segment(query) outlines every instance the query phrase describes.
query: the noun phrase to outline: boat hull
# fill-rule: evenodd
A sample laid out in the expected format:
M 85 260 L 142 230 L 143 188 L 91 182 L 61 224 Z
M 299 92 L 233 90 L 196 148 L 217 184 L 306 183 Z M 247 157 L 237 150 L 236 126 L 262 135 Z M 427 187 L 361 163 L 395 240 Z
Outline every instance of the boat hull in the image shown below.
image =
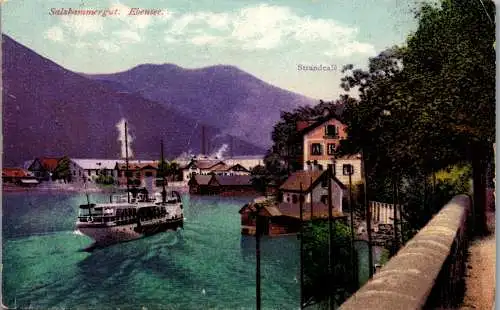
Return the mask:
M 158 222 L 144 223 L 136 224 L 138 223 L 115 226 L 107 226 L 104 224 L 81 224 L 77 225 L 77 229 L 83 234 L 93 239 L 97 245 L 107 245 L 122 242 L 134 240 L 147 236 L 153 235 L 157 233 L 164 232 L 170 230 L 176 230 L 183 227 L 183 218 L 179 218 L 171 220 Z

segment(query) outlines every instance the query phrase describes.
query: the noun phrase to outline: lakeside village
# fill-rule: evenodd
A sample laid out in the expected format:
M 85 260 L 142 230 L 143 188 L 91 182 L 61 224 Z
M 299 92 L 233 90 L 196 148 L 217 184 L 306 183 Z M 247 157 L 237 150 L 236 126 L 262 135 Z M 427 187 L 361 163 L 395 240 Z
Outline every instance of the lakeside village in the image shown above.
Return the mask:
M 347 138 L 346 127 L 333 115 L 326 114 L 310 121 L 297 121 L 296 128 L 303 140 L 303 154 L 299 155 L 304 168 L 290 174 L 282 184 L 269 183 L 265 188 L 259 188 L 254 180 L 254 173 L 264 166 L 264 155 L 222 157 L 220 153 L 210 156 L 202 155 L 187 157 L 179 157 L 165 164 L 165 174 L 168 186 L 196 195 L 243 196 L 259 197 L 243 206 L 239 212 L 241 216 L 241 234 L 253 236 L 256 232 L 256 215 L 267 220 L 259 222 L 259 230 L 265 235 L 273 236 L 298 233 L 300 226 L 300 222 L 328 218 L 331 205 L 334 220 L 348 221 L 350 214 L 344 211 L 348 209 L 348 192 L 349 184 L 354 188 L 361 186 L 363 179 L 363 166 L 361 154 L 342 157 L 334 157 L 335 150 L 341 139 Z M 53 188 L 99 191 L 108 188 L 122 188 L 131 187 L 140 188 L 161 187 L 160 160 L 128 160 L 128 170 L 125 159 L 81 159 L 64 157 L 60 158 L 39 157 L 26 162 L 22 168 L 3 168 L 2 175 L 4 190 L 18 190 L 24 187 Z M 374 232 L 384 233 L 380 238 L 383 246 L 385 239 L 390 239 L 388 230 L 392 225 L 393 205 L 375 202 L 370 202 L 373 217 L 371 221 L 375 223 Z M 352 213 L 355 219 L 358 238 L 365 236 L 366 229 L 361 218 Z

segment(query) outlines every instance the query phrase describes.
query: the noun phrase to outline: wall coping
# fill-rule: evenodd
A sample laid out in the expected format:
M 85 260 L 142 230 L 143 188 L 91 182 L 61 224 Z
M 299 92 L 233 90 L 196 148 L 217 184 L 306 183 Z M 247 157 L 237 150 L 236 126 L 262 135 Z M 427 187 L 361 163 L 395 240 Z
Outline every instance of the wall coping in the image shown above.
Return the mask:
M 403 309 L 422 309 L 425 305 L 438 278 L 440 272 L 452 248 L 455 239 L 460 231 L 460 227 L 466 222 L 472 199 L 466 195 L 458 195 L 452 199 L 431 219 L 427 225 L 423 228 L 394 256 L 390 260 L 379 272 L 344 303 L 340 306 L 339 310 L 364 309 L 370 310 Z

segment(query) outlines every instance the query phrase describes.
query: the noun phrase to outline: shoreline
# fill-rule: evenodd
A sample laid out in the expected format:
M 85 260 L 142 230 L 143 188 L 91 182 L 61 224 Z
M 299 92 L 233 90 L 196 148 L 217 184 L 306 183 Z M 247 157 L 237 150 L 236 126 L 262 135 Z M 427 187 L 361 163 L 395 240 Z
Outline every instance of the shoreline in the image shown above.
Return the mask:
M 3 193 L 30 192 L 39 192 L 54 191 L 63 192 L 86 193 L 111 193 L 126 190 L 126 187 L 118 186 L 99 186 L 93 185 L 86 188 L 78 185 L 69 183 L 65 184 L 58 183 L 52 184 L 47 184 L 43 185 L 43 183 L 33 187 L 26 187 L 15 185 L 10 185 L 3 184 L 2 189 Z M 172 186 L 167 188 L 174 190 L 177 190 L 181 192 L 188 191 L 190 187 L 184 186 Z

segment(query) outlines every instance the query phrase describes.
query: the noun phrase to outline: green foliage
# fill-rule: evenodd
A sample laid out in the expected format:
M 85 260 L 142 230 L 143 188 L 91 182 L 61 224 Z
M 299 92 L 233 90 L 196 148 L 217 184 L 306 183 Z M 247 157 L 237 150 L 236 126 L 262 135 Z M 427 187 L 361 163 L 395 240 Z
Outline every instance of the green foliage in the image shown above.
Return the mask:
M 170 162 L 162 161 L 160 159 L 160 162 L 158 166 L 157 175 L 158 178 L 169 177 L 174 180 L 177 179 L 180 174 L 181 168 L 180 170 L 180 165 L 176 162 L 174 161 Z
M 112 176 L 102 175 L 104 174 L 99 174 L 99 175 L 95 180 L 96 183 L 106 185 L 111 185 L 115 183 L 115 181 L 113 177 Z
M 382 248 L 382 252 L 380 256 L 379 263 L 382 266 L 386 264 L 389 261 L 390 257 L 390 252 L 389 250 L 384 248 L 383 250 Z
M 271 180 L 271 176 L 267 170 L 264 166 L 258 165 L 251 170 L 251 182 L 255 189 L 263 193 L 265 192 L 267 186 L 270 182 Z
M 68 156 L 65 156 L 59 160 L 58 164 L 53 173 L 52 179 L 56 180 L 57 179 L 61 179 L 67 181 L 71 181 L 72 175 L 71 176 L 70 164 L 70 160 Z
M 408 240 L 436 213 L 454 196 L 460 194 L 471 194 L 472 188 L 471 184 L 472 170 L 471 166 L 466 164 L 457 164 L 441 170 L 435 173 L 435 177 L 421 174 L 413 179 L 406 179 L 401 189 L 401 201 L 404 201 L 404 206 L 403 215 L 406 221 L 402 230 L 405 234 L 404 239 Z
M 433 173 L 450 165 L 466 162 L 472 162 L 479 178 L 484 176 L 484 162 L 492 162 L 492 144 L 495 138 L 495 52 L 492 46 L 495 39 L 495 26 L 487 16 L 495 16 L 495 7 L 493 1 L 484 1 L 484 9 L 478 1 L 454 0 L 443 0 L 437 5 L 424 4 L 417 10 L 418 28 L 408 39 L 406 46 L 387 49 L 375 57 L 369 59 L 368 70 L 357 69 L 348 64 L 343 71 L 346 75 L 341 82 L 345 90 L 358 90 L 360 100 L 352 100 L 347 103 L 343 119 L 348 126 L 348 139 L 340 144 L 338 155 L 352 154 L 362 151 L 364 155 L 370 200 L 392 201 L 392 179 L 397 176 L 399 187 L 405 188 L 401 192 L 401 200 L 415 208 L 414 213 L 422 215 L 416 222 L 423 224 L 420 220 L 430 217 L 438 204 L 452 194 L 467 189 L 457 182 L 438 184 L 434 187 L 430 186 L 429 178 Z M 476 194 L 484 191 L 478 188 Z M 482 206 L 478 199 L 477 207 Z M 476 184 L 483 183 L 478 179 Z
M 170 165 L 165 161 L 161 161 L 161 159 L 158 166 L 157 175 L 157 177 L 161 178 L 163 177 L 167 177 L 170 169 Z
M 303 243 L 304 241 L 304 295 L 307 304 L 312 304 L 323 303 L 328 300 L 329 293 L 332 293 L 335 299 L 336 304 L 341 304 L 352 292 L 348 289 L 352 287 L 352 272 L 350 250 L 350 230 L 348 226 L 338 221 L 334 223 L 333 240 L 334 270 L 332 275 L 328 272 L 329 258 L 329 245 L 328 222 L 324 220 L 318 220 L 307 224 L 304 228 Z M 331 291 L 329 289 L 329 282 L 331 276 L 333 287 Z

